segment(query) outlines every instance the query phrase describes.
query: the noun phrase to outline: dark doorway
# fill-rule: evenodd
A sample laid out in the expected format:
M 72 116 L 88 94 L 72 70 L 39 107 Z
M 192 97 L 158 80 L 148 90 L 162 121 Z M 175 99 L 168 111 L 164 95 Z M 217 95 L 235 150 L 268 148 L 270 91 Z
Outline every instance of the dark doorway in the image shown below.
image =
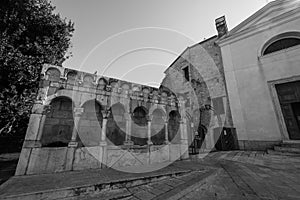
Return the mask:
M 207 132 L 207 128 L 203 125 L 200 124 L 196 133 L 195 134 L 194 138 L 192 138 L 192 142 L 189 147 L 189 154 L 191 155 L 195 154 L 199 154 L 200 150 L 205 148 L 204 144 L 205 146 L 204 139 L 205 141 L 205 136 Z
M 223 151 L 229 151 L 238 149 L 238 145 L 236 132 L 235 128 L 225 127 L 214 128 L 214 141 L 216 142 L 215 146 L 216 150 Z
M 295 140 L 299 140 L 300 138 L 300 81 L 295 81 L 297 82 L 292 82 L 281 84 L 276 85 L 276 90 L 278 95 L 282 113 L 284 117 L 285 122 L 288 132 L 290 140 L 291 139 Z
M 295 102 L 297 103 L 292 103 L 292 108 L 294 115 L 295 118 L 298 126 L 299 131 L 300 129 L 300 102 Z M 300 140 L 299 136 L 300 138 L 300 134 L 298 131 L 298 135 L 297 135 Z

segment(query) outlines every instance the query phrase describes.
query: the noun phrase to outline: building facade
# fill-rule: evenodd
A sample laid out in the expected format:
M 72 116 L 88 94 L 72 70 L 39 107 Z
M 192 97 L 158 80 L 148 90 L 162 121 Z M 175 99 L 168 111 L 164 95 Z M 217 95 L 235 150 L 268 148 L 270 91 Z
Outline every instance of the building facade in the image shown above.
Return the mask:
M 299 58 L 300 54 L 300 6 L 299 1 L 293 0 L 277 0 L 269 3 L 218 40 L 218 43 L 221 48 L 223 60 L 225 75 L 233 121 L 237 131 L 239 146 L 242 149 L 256 149 L 263 150 L 279 143 L 284 140 L 300 140 L 300 62 Z
M 52 65 L 44 65 L 37 99 L 33 107 L 24 143 L 15 175 L 51 173 L 66 171 L 92 169 L 111 167 L 118 168 L 133 166 L 140 166 L 158 163 L 166 163 L 188 158 L 187 126 L 185 106 L 185 99 L 166 90 L 160 89 L 87 73 Z
M 198 153 L 199 151 L 224 150 L 231 150 L 237 148 L 235 130 L 233 125 L 226 87 L 221 53 L 221 49 L 216 43 L 220 36 L 226 34 L 227 30 L 224 17 L 221 17 L 221 24 L 217 21 L 218 36 L 214 36 L 192 46 L 187 48 L 169 67 L 165 72 L 165 77 L 161 85 L 170 89 L 174 94 L 187 96 L 187 102 L 185 106 L 188 118 L 188 129 L 190 149 L 190 153 Z M 201 144 L 196 145 L 197 142 Z M 196 149 L 196 152 L 192 152 Z

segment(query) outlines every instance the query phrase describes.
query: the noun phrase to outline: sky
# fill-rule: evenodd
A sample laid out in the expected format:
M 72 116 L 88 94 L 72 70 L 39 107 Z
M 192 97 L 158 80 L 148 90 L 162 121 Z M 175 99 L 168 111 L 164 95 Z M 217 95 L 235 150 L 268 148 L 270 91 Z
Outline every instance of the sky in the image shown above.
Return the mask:
M 171 63 L 183 52 L 185 48 L 217 34 L 215 26 L 215 19 L 221 16 L 225 15 L 229 31 L 233 28 L 268 3 L 269 0 L 51 0 L 52 4 L 56 7 L 56 11 L 64 18 L 70 19 L 75 25 L 75 30 L 72 40 L 72 46 L 70 50 L 74 56 L 63 63 L 64 67 L 72 68 L 87 72 L 94 73 L 97 71 L 97 74 L 121 79 L 137 83 L 159 87 L 164 76 L 164 72 Z

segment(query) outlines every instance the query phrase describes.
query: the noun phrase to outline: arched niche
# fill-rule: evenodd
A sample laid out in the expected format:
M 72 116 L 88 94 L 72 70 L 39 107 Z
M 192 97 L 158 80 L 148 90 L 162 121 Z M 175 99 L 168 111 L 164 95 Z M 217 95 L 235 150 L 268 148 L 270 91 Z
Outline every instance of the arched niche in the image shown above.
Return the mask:
M 180 143 L 180 125 L 181 117 L 180 113 L 176 110 L 172 110 L 169 114 L 168 127 L 168 133 L 169 141 L 172 143 L 176 143 L 176 144 Z
M 46 115 L 46 117 L 41 138 L 41 142 L 43 147 L 62 147 L 67 146 L 71 139 L 74 124 L 73 117 L 73 107 L 72 100 L 66 97 L 57 97 L 52 100 L 50 104 L 50 110 Z
M 75 84 L 76 78 L 77 76 L 77 72 L 75 71 L 69 71 L 67 74 L 67 83 L 70 84 Z
M 123 144 L 125 140 L 126 130 L 125 107 L 120 103 L 117 103 L 111 106 L 111 112 L 108 118 L 107 125 L 107 130 L 106 135 L 108 140 L 107 140 L 109 144 L 118 146 Z
M 135 108 L 132 114 L 132 125 L 131 130 L 132 128 L 132 133 L 131 140 L 137 145 L 145 145 L 147 144 L 148 118 L 148 111 L 145 107 L 141 106 L 139 106 Z
M 160 109 L 156 109 L 152 112 L 151 129 L 151 141 L 152 141 L 154 145 L 161 145 L 164 143 L 165 139 L 165 112 Z
M 103 117 L 102 114 L 102 107 L 100 103 L 98 101 L 94 100 L 90 100 L 86 102 L 85 102 L 82 107 L 83 108 L 83 112 L 80 118 L 80 120 L 78 128 L 78 141 L 81 147 L 82 146 L 95 146 L 99 145 L 101 134 Z
M 94 78 L 90 75 L 85 75 L 83 79 L 83 84 L 85 87 L 89 87 L 93 85 Z
M 100 78 L 97 85 L 97 89 L 104 90 L 106 89 L 107 84 L 108 84 L 106 79 L 104 78 Z
M 52 67 L 50 68 L 46 71 L 46 75 L 48 76 L 48 80 L 51 81 L 60 81 L 60 76 L 61 74 L 59 70 L 55 68 Z

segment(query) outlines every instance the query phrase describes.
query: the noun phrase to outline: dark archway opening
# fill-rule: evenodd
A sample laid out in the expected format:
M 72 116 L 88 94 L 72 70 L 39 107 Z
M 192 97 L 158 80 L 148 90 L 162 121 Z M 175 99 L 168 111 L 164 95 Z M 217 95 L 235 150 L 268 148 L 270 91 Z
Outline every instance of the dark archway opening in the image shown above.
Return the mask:
M 157 109 L 153 111 L 152 115 L 153 117 L 151 123 L 151 141 L 152 141 L 154 145 L 160 145 L 164 144 L 165 138 L 165 124 L 164 115 L 162 111 L 158 109 Z
M 170 142 L 175 144 L 179 144 L 180 142 L 180 123 L 181 117 L 179 112 L 174 110 L 169 113 L 168 128 L 168 137 Z
M 53 99 L 50 105 L 50 110 L 51 111 L 46 114 L 46 118 L 41 139 L 42 146 L 45 147 L 63 147 L 67 146 L 71 139 L 74 123 L 73 118 L 73 114 L 72 110 L 73 110 L 72 102 L 69 98 L 63 97 L 59 97 L 54 99 Z
M 132 133 L 131 140 L 135 143 L 133 144 L 138 145 L 142 146 L 147 144 L 147 133 L 148 121 L 147 116 L 148 112 L 146 108 L 141 106 L 140 106 L 136 108 L 135 108 L 132 114 L 132 125 L 131 130 L 132 128 Z
M 125 110 L 123 105 L 119 103 L 115 104 L 111 107 L 111 113 L 108 118 L 107 125 L 107 129 L 106 134 L 108 143 L 114 145 L 121 145 L 124 143 L 125 139 L 126 131 L 126 127 Z

